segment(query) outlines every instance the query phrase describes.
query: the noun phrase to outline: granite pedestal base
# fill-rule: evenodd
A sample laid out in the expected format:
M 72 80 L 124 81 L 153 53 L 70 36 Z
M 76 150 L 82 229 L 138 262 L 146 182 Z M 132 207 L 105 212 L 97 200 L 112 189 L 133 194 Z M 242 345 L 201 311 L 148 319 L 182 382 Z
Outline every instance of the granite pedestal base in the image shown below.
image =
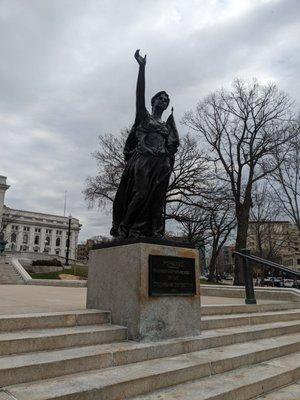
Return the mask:
M 129 339 L 149 341 L 175 337 L 200 335 L 200 316 L 199 255 L 196 249 L 168 245 L 138 242 L 95 249 L 90 252 L 87 298 L 87 308 L 96 309 L 111 310 L 112 323 L 127 326 Z M 195 273 L 196 285 L 195 294 L 188 296 L 177 295 L 149 296 L 149 255 L 154 255 L 189 258 L 195 260 Z

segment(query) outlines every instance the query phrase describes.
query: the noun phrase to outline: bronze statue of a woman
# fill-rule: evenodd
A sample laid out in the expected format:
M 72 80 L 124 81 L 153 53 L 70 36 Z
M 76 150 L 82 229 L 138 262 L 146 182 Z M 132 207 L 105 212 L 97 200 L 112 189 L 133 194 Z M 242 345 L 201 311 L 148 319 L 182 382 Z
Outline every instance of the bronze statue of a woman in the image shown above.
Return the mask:
M 163 214 L 165 199 L 170 177 L 174 163 L 174 157 L 179 145 L 179 138 L 172 112 L 167 121 L 161 121 L 162 114 L 169 104 L 169 95 L 164 91 L 157 92 L 151 99 L 152 113 L 148 112 L 145 105 L 145 74 L 146 56 L 142 57 L 137 49 L 135 56 L 139 66 L 136 94 L 136 119 L 125 144 L 124 153 L 125 159 L 127 163 L 122 176 L 113 204 L 113 224 L 110 235 L 121 239 L 128 238 L 149 237 L 158 238 L 163 236 Z

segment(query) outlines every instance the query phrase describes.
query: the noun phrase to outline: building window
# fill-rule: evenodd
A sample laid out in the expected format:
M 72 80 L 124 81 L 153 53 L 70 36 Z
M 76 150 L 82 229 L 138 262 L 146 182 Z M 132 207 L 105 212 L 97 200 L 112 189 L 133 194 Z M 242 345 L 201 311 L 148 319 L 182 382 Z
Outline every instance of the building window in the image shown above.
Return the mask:
M 35 228 L 35 232 L 38 233 L 42 232 L 41 231 L 41 228 Z
M 52 230 L 50 229 L 46 229 L 46 234 L 51 234 L 52 232 Z
M 297 259 L 297 265 L 300 265 L 300 259 Z
M 16 225 L 12 225 L 12 230 L 18 231 L 16 230 L 18 230 L 19 226 Z
M 61 240 L 58 236 L 58 238 L 56 238 L 56 245 L 58 248 L 61 244 Z
M 50 241 L 51 241 L 49 236 L 47 236 L 45 240 L 45 245 L 50 246 Z
M 25 234 L 23 236 L 23 244 L 28 244 L 28 236 L 29 235 Z
M 23 229 L 25 232 L 29 232 L 30 230 L 30 228 L 28 227 L 23 227 Z
M 14 231 L 11 235 L 11 241 L 12 243 L 16 243 L 17 237 L 16 233 Z
M 58 235 L 62 235 L 62 231 L 61 230 L 57 230 L 56 233 Z
M 39 240 L 40 240 L 39 236 L 35 236 L 34 243 L 35 245 L 39 245 Z
M 60 255 L 60 250 L 56 250 L 55 253 L 56 255 Z

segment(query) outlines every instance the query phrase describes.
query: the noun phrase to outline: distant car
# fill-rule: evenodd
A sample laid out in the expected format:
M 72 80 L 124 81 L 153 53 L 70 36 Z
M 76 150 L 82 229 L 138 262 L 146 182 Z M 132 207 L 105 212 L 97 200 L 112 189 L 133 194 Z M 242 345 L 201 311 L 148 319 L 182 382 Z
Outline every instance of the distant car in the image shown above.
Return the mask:
M 264 285 L 268 286 L 277 287 L 281 287 L 283 286 L 283 282 L 281 278 L 275 277 L 266 277 L 268 278 L 264 278 Z
M 263 284 L 266 286 L 272 286 L 272 282 L 271 278 L 268 277 L 263 279 Z
M 294 285 L 294 280 L 292 279 L 284 279 L 284 287 L 287 287 L 292 288 Z
M 281 278 L 273 278 L 273 283 L 275 287 L 283 287 L 283 282 Z
M 299 289 L 300 287 L 300 280 L 299 279 L 294 281 L 294 286 L 292 287 L 297 288 Z

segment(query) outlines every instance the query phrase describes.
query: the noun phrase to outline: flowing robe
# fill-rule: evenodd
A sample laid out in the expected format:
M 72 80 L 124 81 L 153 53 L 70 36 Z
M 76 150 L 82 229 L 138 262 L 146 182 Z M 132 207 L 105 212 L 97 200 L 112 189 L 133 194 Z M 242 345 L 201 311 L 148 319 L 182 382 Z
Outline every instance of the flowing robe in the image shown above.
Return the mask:
M 170 177 L 174 163 L 174 157 L 179 145 L 179 138 L 174 119 L 172 113 L 166 122 L 156 120 L 146 109 L 143 115 L 138 115 L 126 142 L 124 151 L 125 159 L 127 163 L 125 168 L 114 200 L 113 209 L 113 225 L 111 231 L 112 236 L 121 238 L 134 237 L 161 237 L 163 234 L 163 214 L 165 199 Z

